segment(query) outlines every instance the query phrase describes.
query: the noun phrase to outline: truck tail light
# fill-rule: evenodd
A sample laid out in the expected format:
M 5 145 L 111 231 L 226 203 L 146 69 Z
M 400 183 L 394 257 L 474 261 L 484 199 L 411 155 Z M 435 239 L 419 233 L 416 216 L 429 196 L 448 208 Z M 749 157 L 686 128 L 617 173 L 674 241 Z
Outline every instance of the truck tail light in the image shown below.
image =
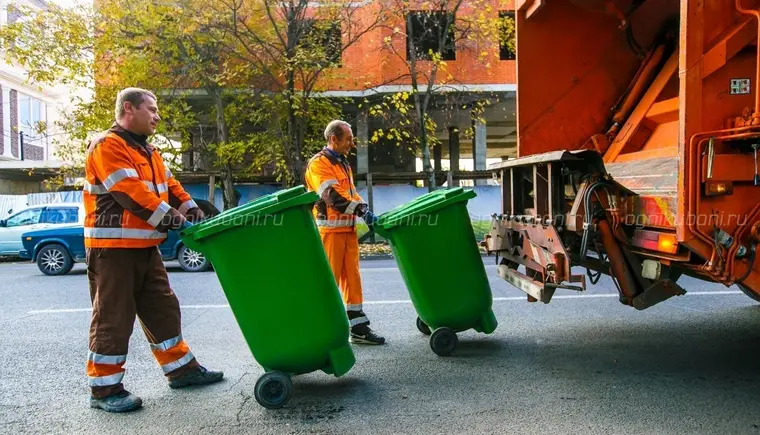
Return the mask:
M 707 181 L 705 184 L 705 195 L 709 197 L 715 196 L 730 195 L 733 193 L 733 183 L 730 181 Z
M 678 249 L 678 243 L 674 234 L 643 230 L 637 230 L 634 231 L 633 245 L 645 249 L 671 254 L 675 254 Z

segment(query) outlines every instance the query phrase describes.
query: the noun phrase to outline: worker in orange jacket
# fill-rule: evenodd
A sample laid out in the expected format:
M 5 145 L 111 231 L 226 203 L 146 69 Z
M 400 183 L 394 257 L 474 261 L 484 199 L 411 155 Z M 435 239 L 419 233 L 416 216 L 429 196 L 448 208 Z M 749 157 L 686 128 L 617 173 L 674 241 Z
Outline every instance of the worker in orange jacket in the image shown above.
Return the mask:
M 181 317 L 178 299 L 172 291 L 158 247 L 166 238 L 168 230 L 183 228 L 190 221 L 202 219 L 204 214 L 165 166 L 160 154 L 146 139 L 153 134 L 160 119 L 155 95 L 143 89 L 129 88 L 118 93 L 115 110 L 116 121 L 110 129 L 92 141 L 88 148 L 85 167 L 86 179 L 83 196 L 86 214 L 84 229 L 89 286 L 93 306 L 86 368 L 91 389 L 90 406 L 112 412 L 131 411 L 142 406 L 141 399 L 125 390 L 122 383 L 129 341 L 137 315 L 156 361 L 168 379 L 170 388 L 207 384 L 221 380 L 224 373 L 210 371 L 199 365 L 181 333 Z
M 350 124 L 339 120 L 329 122 L 323 135 L 327 141 L 327 146 L 311 158 L 308 164 L 305 176 L 307 187 L 319 194 L 320 198 L 315 204 L 313 211 L 323 244 L 334 275 L 340 287 L 350 326 L 350 342 L 362 344 L 385 344 L 385 339 L 372 331 L 369 326 L 370 322 L 362 307 L 363 299 L 362 286 L 359 267 L 359 247 L 356 229 L 356 218 L 362 218 L 372 228 L 377 219 L 363 200 L 358 194 L 354 184 L 352 170 L 346 157 L 355 143 Z

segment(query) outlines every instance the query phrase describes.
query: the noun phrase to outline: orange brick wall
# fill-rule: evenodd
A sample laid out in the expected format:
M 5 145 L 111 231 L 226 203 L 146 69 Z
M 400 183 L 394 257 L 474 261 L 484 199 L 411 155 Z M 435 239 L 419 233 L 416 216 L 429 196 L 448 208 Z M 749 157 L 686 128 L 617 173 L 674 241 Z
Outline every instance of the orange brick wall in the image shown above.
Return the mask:
M 389 28 L 378 28 L 365 35 L 352 46 L 343 52 L 341 67 L 327 70 L 318 86 L 319 90 L 347 90 L 358 91 L 382 85 L 398 85 L 411 83 L 410 77 L 394 81 L 400 75 L 410 73 L 406 57 L 406 42 L 403 34 L 393 37 L 393 46 L 403 56 L 403 60 L 384 47 L 384 38 L 391 36 L 393 31 Z M 492 84 L 516 84 L 515 61 L 499 59 L 499 40 L 485 41 L 479 41 L 476 46 L 472 41 L 457 41 L 456 52 L 456 60 L 446 62 L 447 67 L 445 71 L 440 70 L 435 83 Z M 366 19 L 380 7 L 375 3 L 361 8 L 361 19 Z M 481 13 L 464 7 L 457 13 L 457 18 Z M 497 18 L 499 11 L 498 1 L 493 1 L 493 10 L 485 14 L 490 18 Z M 403 17 L 399 17 L 395 25 L 404 32 L 406 27 Z M 430 62 L 417 61 L 418 68 L 430 68 Z M 344 44 L 346 41 L 346 29 L 343 29 Z M 424 86 L 424 77 L 420 77 L 420 84 Z M 505 8 L 502 3 L 501 10 L 509 10 L 511 6 Z M 482 58 L 479 53 L 486 53 L 486 57 Z

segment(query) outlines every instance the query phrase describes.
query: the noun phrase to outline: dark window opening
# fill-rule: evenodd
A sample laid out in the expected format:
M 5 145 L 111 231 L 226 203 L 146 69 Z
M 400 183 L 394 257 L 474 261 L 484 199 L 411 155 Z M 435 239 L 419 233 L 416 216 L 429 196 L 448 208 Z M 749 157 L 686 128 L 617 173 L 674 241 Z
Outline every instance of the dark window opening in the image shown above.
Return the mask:
M 411 49 L 415 50 L 416 58 L 420 60 L 431 60 L 431 53 L 440 53 L 442 60 L 451 61 L 456 60 L 454 14 L 441 11 L 411 11 L 407 23 L 407 60 L 411 60 Z M 443 37 L 445 31 L 445 39 Z
M 302 46 L 307 51 L 308 55 L 320 59 L 314 62 L 320 64 L 324 61 L 327 66 L 340 66 L 341 62 L 342 48 L 342 37 L 340 23 L 330 23 L 309 19 L 304 24 L 301 48 Z
M 515 11 L 499 11 L 499 24 L 500 56 L 500 60 L 516 60 L 515 35 Z

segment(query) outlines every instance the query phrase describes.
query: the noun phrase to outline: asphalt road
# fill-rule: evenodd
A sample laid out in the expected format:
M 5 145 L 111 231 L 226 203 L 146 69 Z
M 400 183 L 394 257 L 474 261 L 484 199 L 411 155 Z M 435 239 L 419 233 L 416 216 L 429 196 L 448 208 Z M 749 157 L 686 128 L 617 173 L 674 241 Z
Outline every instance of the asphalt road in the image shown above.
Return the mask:
M 548 305 L 527 303 L 522 293 L 499 280 L 489 258 L 487 268 L 495 297 L 494 310 L 500 325 L 492 336 L 462 332 L 456 356 L 437 358 L 414 325 L 416 314 L 393 261 L 363 262 L 366 308 L 375 328 L 389 339 L 386 347 L 354 347 L 358 361 L 350 373 L 339 379 L 318 372 L 294 378 L 295 394 L 287 408 L 274 411 L 264 409 L 253 399 L 253 386 L 262 372 L 247 348 L 214 273 L 189 274 L 171 266 L 170 279 L 183 307 L 184 335 L 202 364 L 225 372 L 227 381 L 203 388 L 174 391 L 167 386 L 138 328 L 133 335 L 125 380 L 128 389 L 144 398 L 144 409 L 132 414 L 114 415 L 88 408 L 84 369 L 89 325 L 89 300 L 84 271 L 80 264 L 70 275 L 57 278 L 44 277 L 32 264 L 2 264 L 0 273 L 0 433 L 215 433 L 307 433 L 430 434 L 434 433 L 743 434 L 760 433 L 760 307 L 736 289 L 702 283 L 685 277 L 681 283 L 690 292 L 642 312 L 618 304 L 611 281 L 605 279 L 582 295 L 564 290 Z

